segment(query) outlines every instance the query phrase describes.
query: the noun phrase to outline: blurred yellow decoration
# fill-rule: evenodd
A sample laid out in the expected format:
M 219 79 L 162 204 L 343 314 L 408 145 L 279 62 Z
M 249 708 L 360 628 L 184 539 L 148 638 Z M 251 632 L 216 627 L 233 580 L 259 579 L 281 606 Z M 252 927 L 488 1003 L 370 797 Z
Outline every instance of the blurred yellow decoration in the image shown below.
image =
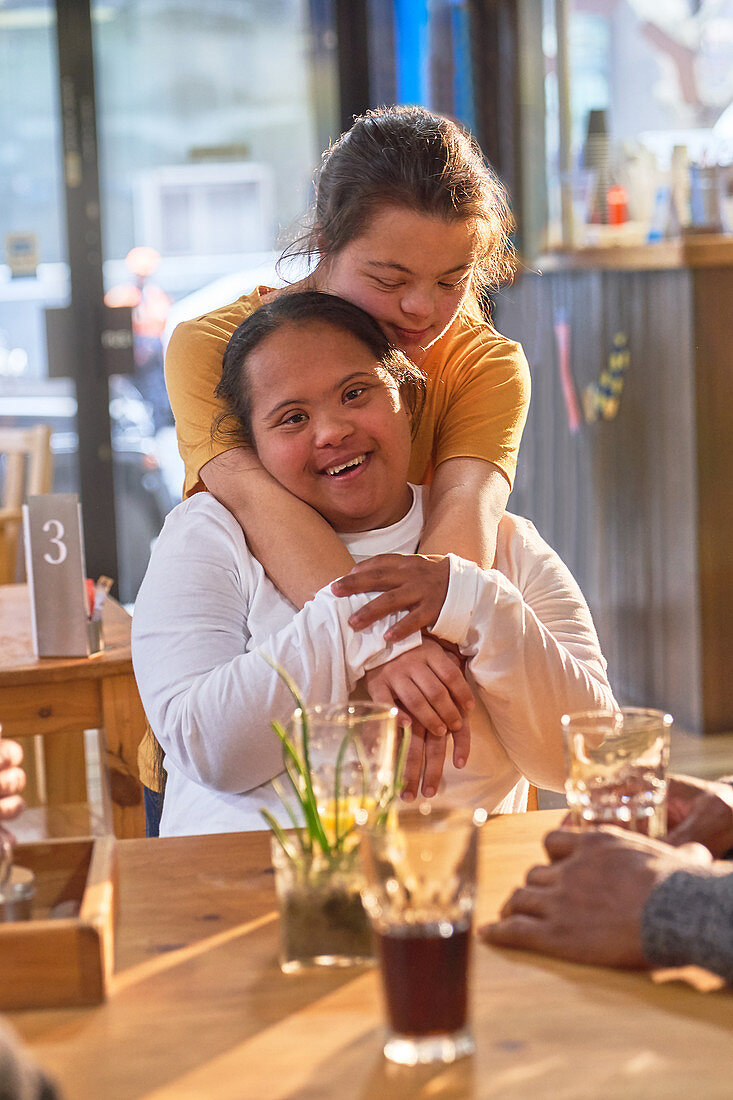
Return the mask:
M 618 413 L 624 382 L 624 375 L 630 363 L 630 355 L 626 333 L 617 332 L 614 337 L 606 368 L 602 372 L 598 382 L 586 387 L 583 396 L 584 415 L 587 422 L 591 423 L 601 418 L 607 420 L 613 419 Z
M 341 836 L 355 825 L 357 812 L 362 810 L 368 813 L 375 808 L 375 800 L 370 797 L 363 798 L 353 795 L 349 795 L 338 799 L 338 832 Z M 336 840 L 336 799 L 330 799 L 323 803 L 318 805 L 318 812 L 325 832 L 330 844 L 334 844 Z M 343 847 L 346 852 L 350 850 L 356 845 L 358 838 L 355 830 L 345 839 Z

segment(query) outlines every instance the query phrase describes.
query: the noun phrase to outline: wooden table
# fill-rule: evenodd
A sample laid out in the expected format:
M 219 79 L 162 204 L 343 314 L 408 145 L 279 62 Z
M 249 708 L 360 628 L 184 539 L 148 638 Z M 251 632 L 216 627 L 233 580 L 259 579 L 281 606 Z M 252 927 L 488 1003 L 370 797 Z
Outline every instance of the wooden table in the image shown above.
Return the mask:
M 33 651 L 28 588 L 24 585 L 0 586 L 0 722 L 5 737 L 45 735 L 49 759 L 49 776 L 55 776 L 57 782 L 68 782 L 63 753 L 53 753 L 54 737 L 59 743 L 68 732 L 90 729 L 103 729 L 109 770 L 115 835 L 128 838 L 145 836 L 145 818 L 137 767 L 137 749 L 145 728 L 145 719 L 133 674 L 130 647 L 130 615 L 114 600 L 107 600 L 103 609 L 104 652 L 89 658 L 35 658 Z
M 13 1013 L 10 1019 L 45 1067 L 59 1078 L 68 1100 L 273 1100 L 296 1097 L 372 1100 L 423 1098 L 622 1098 L 729 1097 L 733 997 L 726 991 L 701 993 L 678 981 L 659 983 L 646 974 L 605 971 L 475 944 L 473 967 L 473 1015 L 477 1054 L 450 1067 L 409 1069 L 386 1064 L 381 1053 L 382 1013 L 377 972 L 367 969 L 282 976 L 276 963 L 278 929 L 268 841 L 264 834 L 235 834 L 211 837 L 119 842 L 121 901 L 115 982 L 108 1003 L 95 1009 Z M 479 920 L 490 919 L 530 865 L 542 858 L 541 835 L 563 815 L 556 810 L 492 819 L 482 829 Z

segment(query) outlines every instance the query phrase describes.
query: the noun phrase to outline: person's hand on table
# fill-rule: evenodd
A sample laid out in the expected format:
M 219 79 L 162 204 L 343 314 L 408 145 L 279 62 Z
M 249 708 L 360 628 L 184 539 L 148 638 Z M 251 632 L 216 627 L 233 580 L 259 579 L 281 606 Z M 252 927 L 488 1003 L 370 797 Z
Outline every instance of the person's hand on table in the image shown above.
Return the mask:
M 23 758 L 23 749 L 16 741 L 0 739 L 0 822 L 14 819 L 21 813 L 25 805 L 21 793 L 25 786 L 26 780 L 25 773 L 21 766 Z
M 349 622 L 353 629 L 362 629 L 392 613 L 407 610 L 407 614 L 385 633 L 385 640 L 392 642 L 406 638 L 411 632 L 428 629 L 437 621 L 447 594 L 450 570 L 448 557 L 417 555 L 382 554 L 358 563 L 348 574 L 331 583 L 331 591 L 338 597 L 377 591 L 381 594 L 363 606 L 350 617 Z
M 421 645 L 366 673 L 364 680 L 369 696 L 373 701 L 398 706 L 403 725 L 408 721 L 412 724 L 412 737 L 405 768 L 403 798 L 410 800 L 417 795 L 422 775 L 422 794 L 429 798 L 436 793 L 443 770 L 447 748 L 446 739 L 449 733 L 453 739 L 453 764 L 460 769 L 467 762 L 470 750 L 470 729 L 466 715 L 474 706 L 473 694 L 463 675 L 460 658 L 431 638 L 425 638 Z
M 725 782 L 710 782 L 686 776 L 669 776 L 667 805 L 668 829 L 666 840 L 671 845 L 678 846 L 691 842 L 703 844 L 717 859 L 733 848 L 733 787 Z
M 528 872 L 525 885 L 514 892 L 503 907 L 498 921 L 481 929 L 482 938 L 495 945 L 527 949 L 581 963 L 619 967 L 648 967 L 641 949 L 641 919 L 644 906 L 654 888 L 677 870 L 697 870 L 712 863 L 711 854 L 701 845 L 692 843 L 676 849 L 665 843 L 613 827 L 582 831 L 563 829 L 550 832 L 544 840 L 551 864 L 535 866 Z

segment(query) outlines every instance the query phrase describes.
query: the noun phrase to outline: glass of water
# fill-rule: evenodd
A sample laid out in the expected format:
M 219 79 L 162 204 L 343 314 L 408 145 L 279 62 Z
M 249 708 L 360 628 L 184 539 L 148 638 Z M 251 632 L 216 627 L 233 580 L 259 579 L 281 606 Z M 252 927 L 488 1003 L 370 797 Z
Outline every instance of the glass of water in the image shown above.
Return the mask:
M 610 824 L 658 838 L 666 834 L 667 769 L 672 716 L 660 710 L 623 706 L 617 710 L 597 710 L 564 715 L 561 720 L 567 763 L 566 795 L 574 826 Z

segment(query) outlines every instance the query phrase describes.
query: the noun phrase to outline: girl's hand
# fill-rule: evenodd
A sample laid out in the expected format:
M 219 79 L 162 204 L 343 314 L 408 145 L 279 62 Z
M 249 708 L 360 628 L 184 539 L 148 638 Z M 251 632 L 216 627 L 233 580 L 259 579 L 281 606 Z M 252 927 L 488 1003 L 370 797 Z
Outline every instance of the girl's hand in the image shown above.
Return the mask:
M 462 673 L 459 659 L 432 639 L 425 639 L 420 646 L 367 673 L 364 678 L 367 690 L 373 701 L 398 706 L 403 724 L 412 724 L 412 738 L 405 769 L 403 797 L 409 800 L 416 796 L 422 779 L 422 794 L 428 798 L 436 793 L 443 772 L 446 750 L 446 738 L 449 733 L 453 736 L 453 763 L 456 768 L 462 768 L 468 759 L 470 748 L 470 728 L 465 714 L 474 706 L 473 695 Z
M 404 717 L 415 720 L 434 736 L 443 737 L 450 733 L 459 739 L 458 749 L 465 744 L 465 751 L 457 751 L 457 757 L 465 763 L 468 756 L 468 745 L 463 738 L 465 716 L 474 706 L 473 694 L 462 673 L 460 659 L 445 650 L 435 639 L 425 638 L 421 645 L 366 673 L 364 679 L 368 693 L 373 701 L 397 706 L 405 713 Z
M 366 560 L 358 564 L 345 576 L 332 583 L 331 590 L 336 597 L 378 591 L 382 594 L 361 608 L 350 617 L 349 622 L 353 629 L 362 629 L 395 611 L 408 610 L 408 614 L 385 633 L 385 640 L 392 642 L 406 638 L 412 632 L 429 628 L 437 621 L 447 594 L 450 571 L 448 557 L 417 555 L 383 554 Z
M 412 720 L 411 725 L 411 738 L 404 770 L 403 781 L 402 799 L 409 802 L 414 800 L 420 790 L 424 798 L 431 798 L 437 793 L 444 769 L 447 747 L 447 738 L 436 736 L 430 733 L 420 724 Z M 467 752 L 470 745 L 470 728 L 466 720 L 460 735 L 454 733 L 454 744 L 453 759 L 455 767 L 459 753 Z
M 405 764 L 401 797 L 404 801 L 411 802 L 416 798 L 420 790 L 422 781 L 422 793 L 424 797 L 432 797 L 437 791 L 444 767 L 448 739 L 428 733 L 421 724 L 413 720 L 410 725 L 411 730 L 409 747 Z

